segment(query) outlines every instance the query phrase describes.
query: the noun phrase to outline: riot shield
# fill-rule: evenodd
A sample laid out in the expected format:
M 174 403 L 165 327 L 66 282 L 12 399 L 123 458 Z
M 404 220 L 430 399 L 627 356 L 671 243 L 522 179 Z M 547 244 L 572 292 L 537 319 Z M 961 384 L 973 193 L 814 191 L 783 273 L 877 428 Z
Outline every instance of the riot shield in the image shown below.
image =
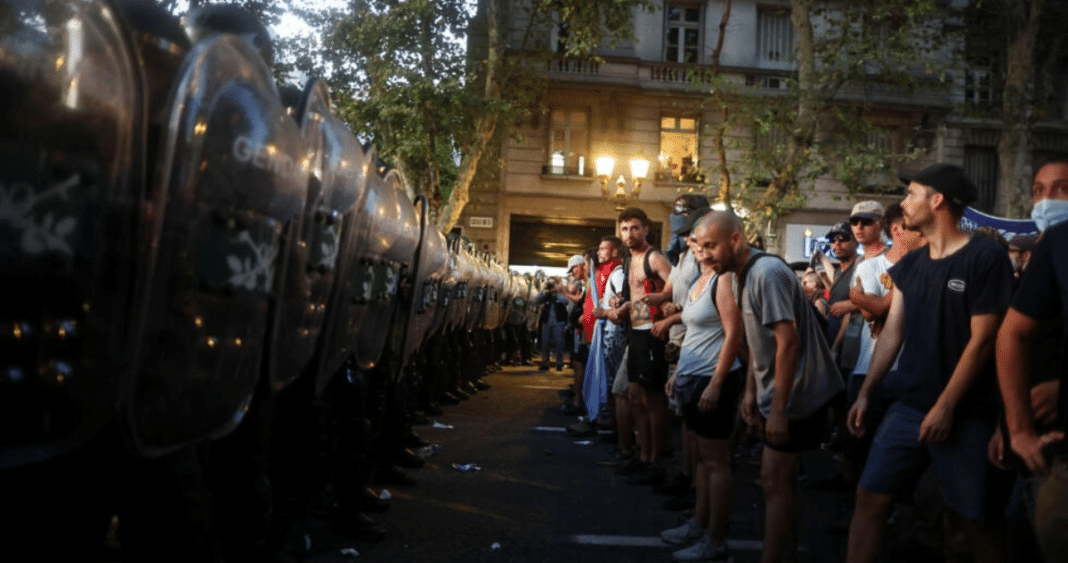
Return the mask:
M 286 270 L 286 292 L 280 297 L 282 301 L 267 354 L 267 371 L 272 390 L 277 392 L 294 380 L 309 363 L 317 349 L 338 264 L 344 216 L 354 208 L 360 191 L 345 186 L 360 187 L 363 173 L 357 166 L 358 160 L 350 157 L 359 154 L 359 144 L 343 124 L 332 114 L 329 90 L 324 80 L 316 79 L 308 82 L 295 109 L 308 150 L 307 158 L 311 165 L 311 175 L 302 227 Z
M 392 333 L 392 324 L 398 304 L 397 295 L 400 280 L 411 268 L 419 231 L 411 201 L 407 196 L 398 171 L 392 170 L 385 175 L 371 174 L 368 179 L 367 190 L 360 213 L 369 220 L 361 223 L 358 238 L 362 243 L 356 247 L 356 260 L 350 269 L 351 301 L 354 306 L 349 333 L 353 339 L 349 343 L 359 369 L 369 370 L 377 364 Z
M 0 284 L 7 288 L 0 321 L 0 470 L 44 460 L 74 449 L 96 434 L 116 413 L 124 373 L 135 350 L 131 331 L 137 262 L 136 228 L 142 187 L 144 101 L 141 81 L 128 35 L 111 8 L 98 0 L 46 1 L 25 0 L 0 2 L 0 183 Z
M 363 279 L 370 266 L 363 250 L 367 244 L 375 216 L 365 211 L 376 207 L 377 192 L 373 192 L 369 186 L 370 179 L 377 176 L 371 169 L 376 158 L 372 147 L 361 147 L 345 126 L 338 120 L 334 120 L 329 130 L 337 142 L 338 150 L 331 152 L 335 167 L 344 163 L 349 167 L 345 173 L 335 175 L 341 187 L 335 194 L 341 194 L 355 202 L 352 208 L 342 216 L 335 279 L 327 304 L 325 318 L 312 366 L 316 378 L 315 395 L 320 396 L 331 379 L 354 352 L 364 308 L 364 296 L 370 294 L 370 289 L 363 286 Z
M 429 204 L 425 197 L 419 195 L 415 203 L 419 221 L 420 236 L 413 262 L 414 266 L 411 275 L 411 294 L 408 303 L 401 302 L 401 316 L 396 323 L 403 332 L 398 345 L 399 366 L 405 366 L 413 353 L 422 345 L 431 331 L 439 301 L 438 292 L 447 273 L 448 257 L 443 235 L 437 230 L 429 215 Z M 398 370 L 402 375 L 405 370 Z
M 127 433 L 136 452 L 146 455 L 158 455 L 195 441 L 223 436 L 237 426 L 249 406 L 259 375 L 270 305 L 285 288 L 278 287 L 277 269 L 284 266 L 283 227 L 303 213 L 309 171 L 301 132 L 280 103 L 272 75 L 254 48 L 234 35 L 218 35 L 197 44 L 185 59 L 172 95 L 171 111 L 156 179 L 159 198 L 156 212 L 164 217 L 159 231 L 150 235 L 159 252 L 151 274 L 150 296 L 140 341 L 142 347 L 126 406 Z

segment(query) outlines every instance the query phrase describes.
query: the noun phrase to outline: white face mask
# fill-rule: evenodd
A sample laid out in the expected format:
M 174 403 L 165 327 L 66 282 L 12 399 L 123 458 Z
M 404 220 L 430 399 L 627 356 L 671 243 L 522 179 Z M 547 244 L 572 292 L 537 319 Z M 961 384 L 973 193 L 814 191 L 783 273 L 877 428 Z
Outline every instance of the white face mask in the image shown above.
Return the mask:
M 1063 222 L 1068 221 L 1068 200 L 1046 198 L 1035 204 L 1031 213 L 1031 218 L 1036 224 L 1039 230 L 1044 232 L 1049 228 Z

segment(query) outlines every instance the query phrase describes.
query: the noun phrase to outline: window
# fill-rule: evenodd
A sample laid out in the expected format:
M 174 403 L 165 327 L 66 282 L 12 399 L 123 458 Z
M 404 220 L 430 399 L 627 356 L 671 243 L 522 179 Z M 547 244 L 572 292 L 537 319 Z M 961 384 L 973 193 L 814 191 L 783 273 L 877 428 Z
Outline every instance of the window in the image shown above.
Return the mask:
M 792 69 L 794 65 L 794 53 L 795 47 L 793 26 L 788 11 L 783 9 L 760 7 L 758 11 L 757 31 L 758 63 L 759 68 L 786 69 Z
M 989 69 L 975 68 L 965 70 L 965 84 L 964 92 L 966 104 L 967 103 L 977 108 L 988 108 L 994 103 L 994 88 Z
M 687 63 L 699 63 L 701 6 L 669 3 L 665 10 L 666 23 L 665 44 L 665 58 L 666 62 Z
M 588 111 L 577 109 L 553 109 L 551 113 L 550 152 L 550 161 L 546 171 L 547 174 L 588 176 L 592 165 L 588 160 L 588 147 L 589 143 L 588 124 Z
M 996 147 L 972 146 L 965 146 L 963 167 L 968 177 L 972 179 L 977 189 L 977 200 L 970 206 L 980 211 L 988 213 L 992 212 L 995 204 L 995 196 L 999 173 L 998 158 Z
M 658 180 L 695 183 L 700 181 L 697 150 L 698 146 L 698 119 L 690 117 L 672 117 L 661 117 L 661 132 L 660 153 L 658 158 L 659 168 L 656 176 Z

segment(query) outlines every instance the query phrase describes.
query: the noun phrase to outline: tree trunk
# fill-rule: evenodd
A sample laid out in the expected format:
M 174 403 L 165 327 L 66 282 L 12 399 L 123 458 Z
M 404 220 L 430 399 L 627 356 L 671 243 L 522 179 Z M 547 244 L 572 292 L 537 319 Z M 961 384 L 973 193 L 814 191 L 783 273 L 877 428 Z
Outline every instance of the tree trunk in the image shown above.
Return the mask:
M 720 178 L 718 194 L 718 200 L 724 204 L 728 209 L 732 209 L 731 184 L 731 178 L 727 158 L 725 144 L 726 130 L 729 118 L 729 105 L 724 96 L 722 88 L 716 88 L 714 95 L 714 102 L 718 105 L 720 112 L 720 121 L 714 136 L 714 143 L 716 148 Z M 719 26 L 719 35 L 715 49 L 712 56 L 712 76 L 714 80 L 719 77 L 721 54 L 727 27 L 731 14 L 732 0 L 727 0 L 724 7 L 724 11 Z
M 811 152 L 817 129 L 817 112 L 819 92 L 815 83 L 815 47 L 811 17 L 813 0 L 792 0 L 791 21 L 794 27 L 797 50 L 798 111 L 793 130 L 787 136 L 787 155 L 777 174 L 772 178 L 768 187 L 754 211 L 756 228 L 766 229 L 769 234 L 774 231 L 773 221 L 777 218 L 779 202 L 793 190 Z
M 470 191 L 480 160 L 495 132 L 498 118 L 496 112 L 491 111 L 485 113 L 479 120 L 477 129 L 478 133 L 474 145 L 463 156 L 455 185 L 450 192 L 448 200 L 439 213 L 438 222 L 439 230 L 447 233 L 455 226 L 470 198 Z M 500 88 L 497 82 L 501 64 L 502 51 L 500 18 L 498 12 L 497 0 L 486 1 L 487 13 L 488 47 L 484 93 L 487 99 L 497 98 L 500 94 Z
M 1003 190 L 1007 197 L 1004 215 L 1013 218 L 1025 216 L 1031 205 L 1030 189 L 1031 184 L 1027 158 L 1030 153 L 1032 106 L 1030 81 L 1034 58 L 1035 45 L 1045 0 L 1031 0 L 1027 2 L 1006 2 L 1007 8 L 1011 12 L 1006 20 L 1018 23 L 1019 33 L 1009 44 L 1006 56 L 1006 68 L 1002 112 L 1004 123 L 1002 134 L 997 148 L 1000 171 L 999 190 Z

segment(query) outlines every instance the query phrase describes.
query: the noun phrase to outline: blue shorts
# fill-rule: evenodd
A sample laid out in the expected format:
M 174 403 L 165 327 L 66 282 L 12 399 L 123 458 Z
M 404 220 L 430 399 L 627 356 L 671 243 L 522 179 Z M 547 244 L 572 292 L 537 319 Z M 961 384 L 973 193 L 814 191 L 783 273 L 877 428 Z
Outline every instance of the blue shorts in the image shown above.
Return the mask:
M 995 428 L 993 423 L 977 419 L 955 420 L 949 439 L 942 443 L 924 444 L 919 441 L 920 426 L 926 414 L 895 401 L 889 408 L 874 437 L 868 459 L 858 485 L 865 490 L 882 494 L 894 494 L 904 487 L 914 485 L 929 462 L 933 464 L 946 503 L 964 517 L 974 520 L 985 520 L 988 513 L 988 487 L 994 479 L 994 469 L 987 460 L 987 446 Z

